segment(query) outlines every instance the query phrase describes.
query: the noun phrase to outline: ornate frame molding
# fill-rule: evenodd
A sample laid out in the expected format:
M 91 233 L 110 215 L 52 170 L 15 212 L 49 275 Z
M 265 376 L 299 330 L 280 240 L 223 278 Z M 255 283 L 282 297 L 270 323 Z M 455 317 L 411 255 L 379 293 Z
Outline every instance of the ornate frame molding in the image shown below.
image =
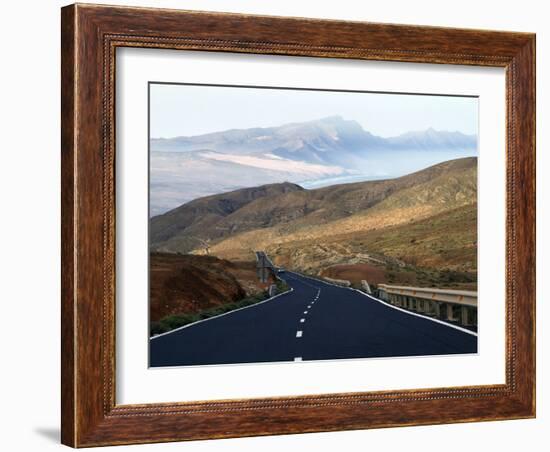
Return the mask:
M 84 5 L 72 5 L 62 9 L 62 359 L 62 442 L 73 447 L 350 429 L 533 417 L 535 411 L 535 36 L 530 34 L 240 15 Z M 507 142 L 506 299 L 506 384 L 499 385 L 252 399 L 120 406 L 115 404 L 115 115 L 114 101 L 116 53 L 118 46 L 270 54 L 506 67 Z

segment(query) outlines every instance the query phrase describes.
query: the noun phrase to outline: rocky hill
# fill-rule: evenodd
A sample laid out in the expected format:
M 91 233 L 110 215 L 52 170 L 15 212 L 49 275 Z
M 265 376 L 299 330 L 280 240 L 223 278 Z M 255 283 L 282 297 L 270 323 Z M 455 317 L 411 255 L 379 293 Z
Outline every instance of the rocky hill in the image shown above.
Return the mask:
M 231 259 L 244 258 L 251 246 L 267 251 L 277 264 L 312 273 L 318 273 L 336 265 L 346 265 L 373 264 L 388 268 L 402 269 L 408 266 L 467 273 L 466 282 L 476 279 L 477 259 L 477 178 L 476 159 L 466 159 L 444 163 L 393 182 L 400 187 L 396 190 L 394 185 L 384 185 L 386 189 L 370 206 L 337 218 L 325 214 L 326 210 L 319 210 L 292 222 L 268 228 L 253 230 L 232 236 L 218 242 L 211 249 L 211 253 Z M 372 185 L 365 183 L 363 197 L 372 200 Z M 439 275 L 425 275 L 420 282 L 441 281 Z M 417 276 L 413 275 L 403 282 L 419 282 Z M 379 185 L 375 184 L 374 193 L 378 193 Z
M 206 252 L 230 258 L 246 259 L 251 249 L 266 249 L 306 241 L 324 240 L 344 234 L 355 234 L 418 220 L 460 207 L 475 204 L 477 195 L 476 176 L 477 158 L 465 158 L 442 163 L 412 174 L 394 179 L 337 185 L 313 190 L 304 190 L 298 185 L 287 183 L 262 186 L 198 199 L 151 220 L 151 249 L 161 251 L 186 253 L 193 252 Z
M 152 249 L 173 252 L 188 252 L 196 248 L 204 247 L 208 242 L 233 234 L 241 225 L 241 231 L 258 228 L 261 223 L 247 224 L 241 224 L 242 220 L 231 220 L 240 217 L 240 213 L 248 204 L 261 203 L 269 203 L 285 194 L 303 190 L 300 186 L 288 183 L 282 183 L 237 190 L 227 193 L 200 198 L 185 204 L 162 215 L 154 217 L 150 220 L 150 237 Z

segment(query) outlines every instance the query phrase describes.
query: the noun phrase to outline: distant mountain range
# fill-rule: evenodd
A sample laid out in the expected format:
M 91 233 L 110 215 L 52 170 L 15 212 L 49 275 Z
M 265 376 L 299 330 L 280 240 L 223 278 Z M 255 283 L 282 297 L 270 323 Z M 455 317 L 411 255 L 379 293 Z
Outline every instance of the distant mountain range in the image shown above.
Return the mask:
M 152 138 L 150 142 L 151 155 L 150 202 L 152 216 L 165 212 L 192 199 L 236 189 L 286 181 L 299 183 L 361 175 L 365 178 L 395 177 L 443 161 L 477 154 L 477 139 L 475 135 L 429 129 L 418 132 L 409 132 L 395 137 L 383 138 L 366 131 L 358 122 L 337 116 L 332 116 L 317 120 L 265 128 L 237 129 L 187 137 L 163 138 Z
M 151 151 L 183 152 L 207 150 L 224 154 L 255 155 L 263 155 L 267 154 L 281 158 L 316 164 L 337 165 L 346 168 L 359 154 L 375 151 L 400 150 L 448 150 L 463 151 L 476 149 L 477 140 L 475 135 L 467 135 L 460 132 L 437 131 L 431 128 L 424 131 L 410 132 L 392 138 L 385 138 L 374 135 L 363 129 L 359 123 L 353 120 L 347 120 L 338 115 L 307 122 L 286 124 L 278 127 L 241 129 L 236 129 L 188 137 L 184 136 L 172 138 L 151 138 Z

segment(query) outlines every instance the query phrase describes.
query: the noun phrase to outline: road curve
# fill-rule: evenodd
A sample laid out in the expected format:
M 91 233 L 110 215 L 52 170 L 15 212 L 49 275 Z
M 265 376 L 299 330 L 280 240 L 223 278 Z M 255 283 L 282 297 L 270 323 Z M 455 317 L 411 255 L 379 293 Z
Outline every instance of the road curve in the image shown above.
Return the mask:
M 289 272 L 280 275 L 294 290 L 274 299 L 192 325 L 161 336 L 150 339 L 150 367 L 172 366 L 320 360 L 350 358 L 359 358 L 477 353 L 477 336 L 446 325 L 393 308 L 365 294 L 349 289 L 336 286 Z

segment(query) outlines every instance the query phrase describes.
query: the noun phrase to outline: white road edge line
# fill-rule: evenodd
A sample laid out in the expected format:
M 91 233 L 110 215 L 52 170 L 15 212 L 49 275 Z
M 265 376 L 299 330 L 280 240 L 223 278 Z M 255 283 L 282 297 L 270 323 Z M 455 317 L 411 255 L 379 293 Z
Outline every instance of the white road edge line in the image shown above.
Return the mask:
M 295 357 L 294 360 L 296 362 L 300 362 L 302 361 L 302 357 Z
M 454 325 L 448 323 L 441 320 L 429 317 L 413 312 L 407 310 L 393 305 L 377 298 L 371 295 L 369 295 L 359 290 L 354 288 L 346 287 L 324 281 L 319 280 L 303 275 L 299 275 L 305 278 L 324 284 L 331 285 L 343 289 L 351 290 L 357 292 L 366 297 L 376 301 L 389 307 L 403 312 L 410 315 L 414 316 L 446 326 L 457 330 L 477 337 L 479 335 L 477 333 L 461 327 Z
M 153 336 L 149 338 L 150 340 L 158 338 L 178 331 L 195 325 L 227 315 L 246 309 L 256 307 L 260 305 L 273 300 L 279 297 L 290 293 L 295 290 L 291 287 L 288 291 L 281 293 L 257 303 L 240 308 L 217 315 L 209 318 L 203 319 L 197 321 L 183 326 L 170 331 Z
M 450 324 L 441 320 L 422 315 L 414 312 L 409 311 L 403 308 L 398 307 L 379 299 L 371 295 L 366 294 L 360 290 L 351 288 L 351 290 L 358 292 L 363 295 L 389 307 L 403 312 L 411 315 L 417 317 L 437 323 L 457 330 L 471 335 L 476 337 L 479 335 L 475 332 L 456 325 Z
M 303 333 L 300 329 L 298 332 L 297 330 L 296 337 L 298 338 L 302 337 Z

